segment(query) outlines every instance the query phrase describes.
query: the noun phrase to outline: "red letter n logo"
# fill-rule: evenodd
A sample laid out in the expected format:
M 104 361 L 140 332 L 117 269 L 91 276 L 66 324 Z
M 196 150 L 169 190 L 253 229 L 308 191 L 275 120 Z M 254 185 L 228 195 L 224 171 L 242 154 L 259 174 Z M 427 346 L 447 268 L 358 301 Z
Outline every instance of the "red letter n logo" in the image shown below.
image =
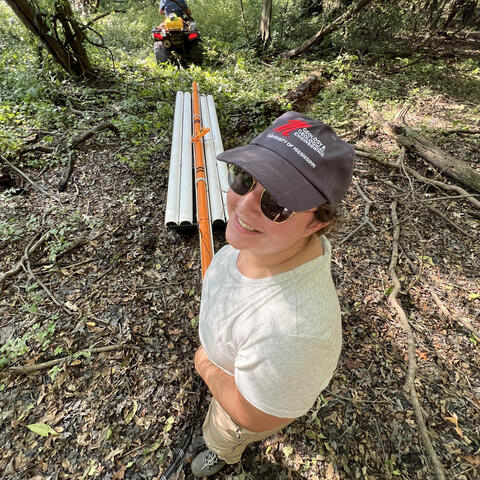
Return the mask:
M 302 120 L 297 120 L 291 119 L 293 120 L 290 120 L 285 124 L 275 128 L 275 129 L 272 130 L 275 132 L 281 133 L 284 137 L 285 136 L 289 137 L 289 134 L 293 131 L 297 130 L 301 128 L 307 128 L 311 126 Z

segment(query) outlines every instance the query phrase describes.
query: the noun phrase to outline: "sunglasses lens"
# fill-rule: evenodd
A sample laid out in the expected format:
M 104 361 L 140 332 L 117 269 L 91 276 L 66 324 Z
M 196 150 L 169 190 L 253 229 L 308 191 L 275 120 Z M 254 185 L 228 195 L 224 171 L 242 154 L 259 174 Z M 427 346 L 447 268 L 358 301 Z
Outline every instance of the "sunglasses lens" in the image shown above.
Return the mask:
M 264 191 L 261 200 L 261 207 L 262 211 L 266 217 L 273 221 L 277 223 L 281 223 L 287 220 L 294 212 L 279 205 L 276 199 L 265 190 Z
M 236 193 L 240 195 L 244 195 L 249 192 L 254 184 L 254 177 L 249 174 L 240 168 L 234 165 L 229 165 L 228 170 L 228 180 L 230 188 Z

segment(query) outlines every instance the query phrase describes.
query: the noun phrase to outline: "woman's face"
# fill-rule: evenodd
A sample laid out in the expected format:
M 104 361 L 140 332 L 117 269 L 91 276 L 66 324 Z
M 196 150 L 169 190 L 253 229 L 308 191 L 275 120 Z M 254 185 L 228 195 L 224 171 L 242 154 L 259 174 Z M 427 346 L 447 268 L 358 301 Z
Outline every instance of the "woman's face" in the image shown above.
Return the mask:
M 227 203 L 229 215 L 229 219 L 226 230 L 226 238 L 229 244 L 239 250 L 247 250 L 256 255 L 273 255 L 285 252 L 303 245 L 310 235 L 325 225 L 314 219 L 314 209 L 294 214 L 283 223 L 276 223 L 268 219 L 261 210 L 260 200 L 264 187 L 257 183 L 254 189 L 243 196 L 237 194 L 230 189 L 227 195 Z

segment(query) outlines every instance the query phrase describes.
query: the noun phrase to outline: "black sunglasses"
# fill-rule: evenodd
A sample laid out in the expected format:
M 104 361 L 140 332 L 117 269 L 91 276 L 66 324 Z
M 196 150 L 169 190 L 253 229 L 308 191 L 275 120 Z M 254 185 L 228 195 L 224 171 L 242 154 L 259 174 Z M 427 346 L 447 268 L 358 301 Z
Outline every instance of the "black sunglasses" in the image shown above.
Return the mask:
M 230 164 L 228 166 L 228 180 L 230 188 L 238 195 L 245 195 L 254 189 L 257 181 L 254 177 L 236 165 Z M 270 220 L 276 223 L 282 223 L 289 219 L 295 212 L 279 205 L 276 199 L 264 189 L 261 196 L 260 203 L 263 214 Z

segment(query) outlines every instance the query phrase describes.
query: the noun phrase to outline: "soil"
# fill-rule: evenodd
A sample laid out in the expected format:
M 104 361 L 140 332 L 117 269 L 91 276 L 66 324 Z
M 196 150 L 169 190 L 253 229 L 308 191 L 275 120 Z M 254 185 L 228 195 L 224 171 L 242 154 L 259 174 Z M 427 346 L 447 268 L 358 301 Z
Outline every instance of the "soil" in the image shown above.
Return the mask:
M 43 233 L 56 228 L 28 258 L 34 279 L 22 268 L 4 281 L 0 307 L 0 356 L 9 361 L 4 367 L 39 364 L 87 349 L 112 346 L 110 351 L 73 356 L 53 367 L 16 375 L 4 369 L 0 383 L 0 479 L 160 479 L 192 420 L 196 418 L 196 435 L 209 402 L 199 403 L 200 381 L 193 369 L 193 355 L 198 345 L 197 326 L 201 287 L 198 235 L 181 234 L 163 227 L 168 177 L 168 153 L 158 154 L 142 171 L 133 170 L 110 155 L 113 143 L 81 152 L 65 193 L 55 191 L 64 174 L 64 167 L 25 172 L 58 198 L 58 202 L 35 190 L 12 172 L 15 188 L 2 190 L 0 219 L 15 228 L 17 221 L 31 219 L 28 229 L 20 230 L 2 243 L 1 271 L 6 272 L 18 264 L 28 246 Z M 414 336 L 416 366 L 415 387 L 432 445 L 449 479 L 480 479 L 480 385 L 479 338 L 458 321 L 466 318 L 477 333 L 480 329 L 480 221 L 469 212 L 475 209 L 468 201 L 365 158 L 357 157 L 353 183 L 341 210 L 341 221 L 336 231 L 328 235 L 333 247 L 332 269 L 343 312 L 344 346 L 336 375 L 310 411 L 279 434 L 247 449 L 242 465 L 228 466 L 216 479 L 434 479 L 432 463 L 420 435 L 409 392 L 404 391 L 408 362 L 407 335 L 388 299 L 393 283 L 389 269 L 393 245 L 392 202 L 396 199 L 400 230 L 398 266 L 394 269 L 402 285 L 398 297 Z M 434 117 L 448 124 L 460 103 L 437 97 L 411 110 L 406 119 L 412 127 Z M 469 161 L 474 168 L 480 168 L 479 136 L 448 135 L 431 138 L 446 150 Z M 358 147 L 387 154 L 399 149 L 390 139 L 372 128 L 345 136 Z M 405 162 L 427 177 L 449 182 L 420 159 L 407 155 Z M 54 432 L 42 437 L 27 427 L 39 423 L 47 424 Z M 192 450 L 177 478 L 192 478 L 188 465 Z M 215 232 L 215 249 L 224 244 L 222 232 Z M 432 295 L 436 294 L 448 315 L 444 315 Z M 372 201 L 368 217 L 364 216 L 367 198 Z M 427 208 L 433 204 L 442 217 Z M 55 296 L 56 304 L 41 283 Z

